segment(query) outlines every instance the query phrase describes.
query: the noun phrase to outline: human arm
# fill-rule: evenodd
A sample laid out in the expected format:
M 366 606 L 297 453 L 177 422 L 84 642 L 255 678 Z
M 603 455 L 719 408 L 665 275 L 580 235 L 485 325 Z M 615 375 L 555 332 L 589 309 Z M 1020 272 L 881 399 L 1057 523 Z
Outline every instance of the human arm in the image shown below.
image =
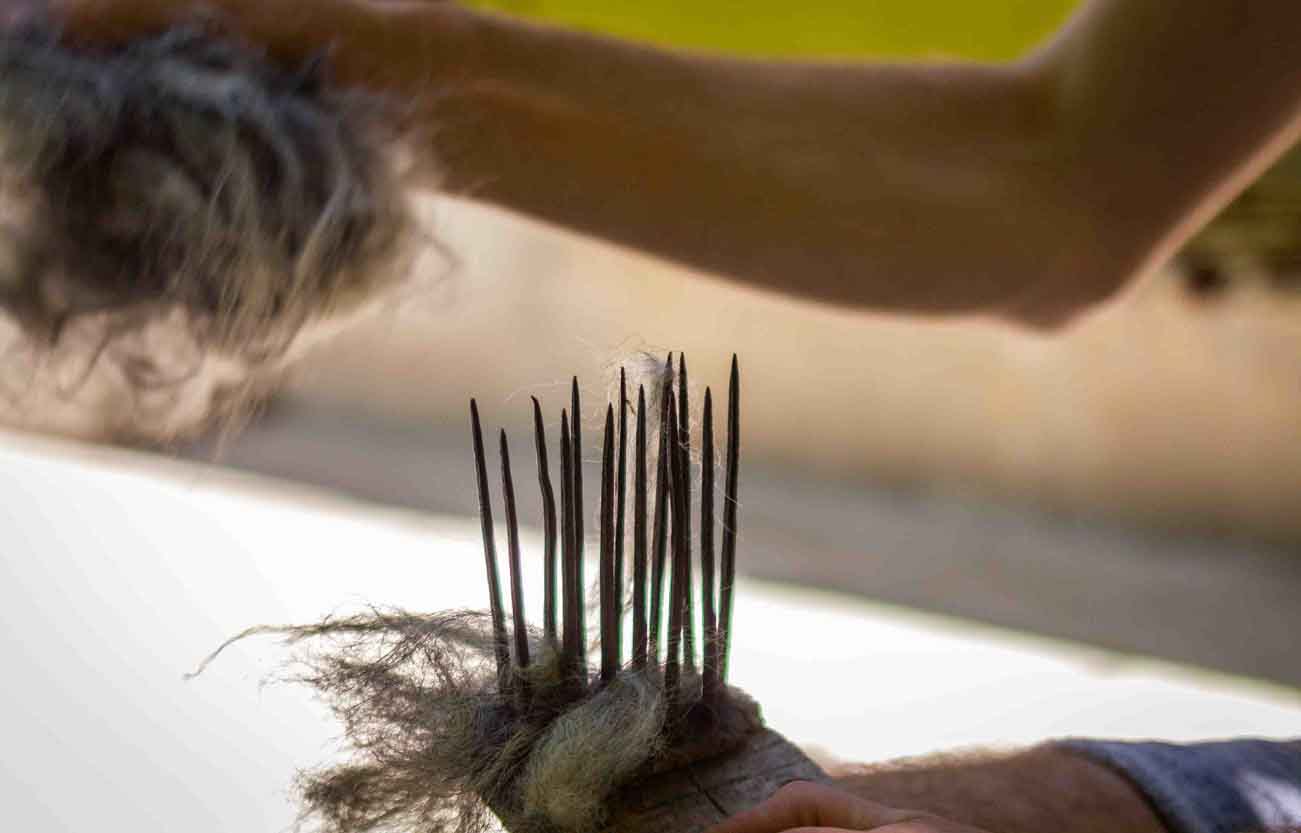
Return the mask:
M 341 79 L 389 90 L 408 98 L 435 138 L 447 190 L 759 287 L 844 306 L 920 314 L 995 313 L 1032 322 L 1058 322 L 1103 299 L 1165 257 L 1301 131 L 1301 63 L 1294 59 L 1294 34 L 1301 29 L 1301 7 L 1290 0 L 1198 0 L 1173 7 L 1163 0 L 1093 0 L 1053 41 L 1025 60 L 1006 65 L 831 63 L 744 60 L 655 48 L 469 10 L 449 3 L 221 0 L 218 4 L 245 34 L 288 57 L 302 57 L 331 42 Z M 175 14 L 176 0 L 62 0 L 80 31 L 132 31 Z
M 1061 833 L 1085 833 L 1102 830 L 1112 833 L 1166 833 L 1166 829 L 1137 788 L 1108 767 L 1054 745 L 1046 744 L 1009 752 L 976 752 L 938 755 L 852 769 L 839 774 L 836 785 L 855 794 L 895 806 L 912 807 L 997 833 L 1040 833 L 1048 829 Z
M 1294 833 L 1301 830 L 1301 740 L 1281 741 L 1247 738 L 1182 745 L 1159 742 L 1130 742 L 1095 740 L 1070 740 L 1057 743 L 1056 748 L 1097 763 L 1123 775 L 1141 789 L 1172 833 L 1213 833 L 1217 831 L 1251 831 L 1255 833 Z
M 1131 742 L 1075 739 L 1050 743 L 1015 752 L 947 755 L 876 765 L 839 774 L 834 790 L 799 784 L 752 812 L 737 817 L 711 833 L 781 833 L 800 824 L 821 824 L 840 829 L 874 829 L 854 826 L 854 813 L 865 807 L 908 807 L 901 817 L 917 817 L 915 833 L 977 829 L 1000 833 L 1084 833 L 1105 830 L 1109 833 L 1208 833 L 1233 830 L 1266 833 L 1301 830 L 1301 741 L 1246 739 L 1178 745 L 1158 742 Z
M 993 833 L 1095 833 L 1168 833 L 1140 793 L 1123 778 L 1086 758 L 1046 745 L 1009 753 L 971 753 L 880 764 L 840 774 L 833 789 L 807 784 L 790 785 L 755 811 L 734 818 L 710 833 L 778 833 L 803 827 L 919 833 L 967 833 L 978 830 Z
M 842 789 L 808 782 L 793 782 L 782 787 L 767 801 L 757 807 L 732 817 L 710 829 L 707 833 L 846 833 L 850 831 L 874 831 L 878 833 L 987 833 L 924 812 L 888 807 Z

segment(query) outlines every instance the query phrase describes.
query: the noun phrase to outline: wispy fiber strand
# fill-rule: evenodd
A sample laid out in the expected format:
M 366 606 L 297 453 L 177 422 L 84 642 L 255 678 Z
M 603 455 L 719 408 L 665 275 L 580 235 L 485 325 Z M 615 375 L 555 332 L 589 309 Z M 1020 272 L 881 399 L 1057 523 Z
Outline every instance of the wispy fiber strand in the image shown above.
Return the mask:
M 666 382 L 660 425 L 664 531 L 671 550 L 666 651 L 662 660 L 653 655 L 646 599 L 652 595 L 647 533 L 647 408 L 644 388 L 638 392 L 634 462 L 634 534 L 632 660 L 625 666 L 619 639 L 623 592 L 615 580 L 616 506 L 622 472 L 613 459 L 619 442 L 613 406 L 607 407 L 603 434 L 600 494 L 600 613 L 596 636 L 601 660 L 592 674 L 587 669 L 586 634 L 581 625 L 585 591 L 578 574 L 577 519 L 584 509 L 575 499 L 577 456 L 571 433 L 574 412 L 562 412 L 560 430 L 562 581 L 544 580 L 544 613 L 560 608 L 559 621 L 534 630 L 526 625 L 515 489 L 506 435 L 499 435 L 511 613 L 500 585 L 488 464 L 477 401 L 471 403 L 471 435 L 482 524 L 489 611 L 422 615 L 383 611 L 301 627 L 256 628 L 238 636 L 272 633 L 299 647 L 293 677 L 314 687 L 338 715 L 354 754 L 349 761 L 301 776 L 305 821 L 315 821 L 329 833 L 481 833 L 493 812 L 515 833 L 591 833 L 602 826 L 620 789 L 633 786 L 640 776 L 676 769 L 731 749 L 762 728 L 757 705 L 726 683 L 725 653 L 729 638 L 734 538 L 724 530 L 721 615 L 710 625 L 717 590 L 712 563 L 702 562 L 706 644 L 704 679 L 683 658 L 684 635 L 691 627 L 687 604 L 689 582 L 686 510 L 689 449 L 681 442 L 678 392 Z M 724 498 L 735 524 L 735 401 L 739 389 L 732 377 L 728 471 Z M 706 392 L 702 439 L 712 452 L 712 395 Z M 546 463 L 540 402 L 533 411 L 536 449 Z M 544 569 L 554 568 L 555 547 L 543 544 Z M 540 479 L 544 513 L 554 513 L 547 495 L 548 476 Z M 701 517 L 713 520 L 708 500 Z

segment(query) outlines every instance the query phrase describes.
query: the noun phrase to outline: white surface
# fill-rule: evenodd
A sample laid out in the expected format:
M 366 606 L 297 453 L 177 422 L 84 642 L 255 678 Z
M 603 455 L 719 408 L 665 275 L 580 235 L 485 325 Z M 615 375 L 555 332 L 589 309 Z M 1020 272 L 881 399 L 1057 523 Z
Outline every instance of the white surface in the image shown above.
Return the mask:
M 309 621 L 371 602 L 421 609 L 482 605 L 482 554 L 475 522 L 386 511 L 206 469 L 101 450 L 0 438 L 0 805 L 5 807 L 6 829 L 47 833 L 59 831 L 279 831 L 292 823 L 291 783 L 296 769 L 326 761 L 337 749 L 335 724 L 301 688 L 259 684 L 284 655 L 268 640 L 238 645 L 195 682 L 181 676 L 224 637 L 254 623 Z M 770 723 L 789 737 L 848 759 L 871 760 L 973 743 L 1011 744 L 1067 734 L 1193 738 L 1245 734 L 1282 736 L 1301 726 L 1301 697 L 1297 693 L 1120 658 L 834 596 L 747 582 L 738 589 L 733 679 L 763 702 Z

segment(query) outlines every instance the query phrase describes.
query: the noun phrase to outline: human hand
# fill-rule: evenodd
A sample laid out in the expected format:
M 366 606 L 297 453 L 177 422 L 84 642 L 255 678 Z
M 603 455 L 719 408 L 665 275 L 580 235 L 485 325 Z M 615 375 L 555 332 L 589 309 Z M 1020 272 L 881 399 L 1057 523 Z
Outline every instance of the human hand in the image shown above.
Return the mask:
M 33 23 L 48 23 L 59 27 L 72 37 L 92 43 L 114 43 L 134 37 L 149 35 L 202 14 L 237 18 L 243 4 L 240 0 L 0 0 L 0 29 L 7 29 Z M 282 10 L 292 4 L 277 5 Z
M 288 65 L 327 54 L 332 76 L 341 82 L 411 92 L 459 67 L 463 68 L 473 16 L 467 9 L 443 0 L 151 0 L 0 0 L 0 29 L 28 22 L 48 22 L 60 28 L 67 39 L 90 45 L 110 45 L 154 34 L 178 25 L 200 22 L 242 39 Z
M 846 833 L 850 831 L 871 831 L 875 833 L 986 833 L 979 830 L 921 812 L 890 808 L 833 787 L 807 782 L 794 782 L 784 786 L 762 805 L 735 816 L 710 830 L 709 833 Z

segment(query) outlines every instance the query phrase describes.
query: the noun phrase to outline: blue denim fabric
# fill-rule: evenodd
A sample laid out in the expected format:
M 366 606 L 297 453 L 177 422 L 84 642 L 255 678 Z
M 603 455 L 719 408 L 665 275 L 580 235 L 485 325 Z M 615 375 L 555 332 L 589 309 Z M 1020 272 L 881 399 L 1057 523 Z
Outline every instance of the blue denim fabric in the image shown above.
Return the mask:
M 1172 833 L 1275 833 L 1279 831 L 1301 831 L 1301 741 L 1271 741 L 1251 739 L 1183 745 L 1154 742 L 1126 742 L 1071 739 L 1057 745 L 1125 774 L 1148 798 Z

